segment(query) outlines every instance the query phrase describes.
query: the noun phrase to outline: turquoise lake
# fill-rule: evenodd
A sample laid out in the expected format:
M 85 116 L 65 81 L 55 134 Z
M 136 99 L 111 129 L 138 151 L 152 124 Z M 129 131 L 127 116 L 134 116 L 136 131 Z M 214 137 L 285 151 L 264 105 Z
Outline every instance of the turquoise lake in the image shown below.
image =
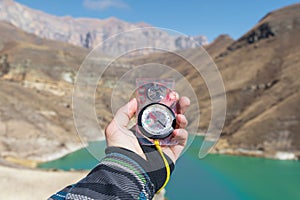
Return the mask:
M 196 137 L 192 144 L 178 161 L 170 181 L 166 188 L 166 197 L 170 200 L 210 199 L 235 200 L 241 199 L 250 200 L 296 200 L 300 199 L 300 161 L 284 161 L 250 157 L 219 155 L 212 154 L 200 160 L 198 157 L 199 148 L 202 141 L 202 137 Z M 66 170 L 75 169 L 91 169 L 99 162 L 95 157 L 91 155 L 89 151 L 91 151 L 99 158 L 103 157 L 105 142 L 93 142 L 89 144 L 88 150 L 84 148 L 57 160 L 41 164 L 40 168 L 53 168 Z

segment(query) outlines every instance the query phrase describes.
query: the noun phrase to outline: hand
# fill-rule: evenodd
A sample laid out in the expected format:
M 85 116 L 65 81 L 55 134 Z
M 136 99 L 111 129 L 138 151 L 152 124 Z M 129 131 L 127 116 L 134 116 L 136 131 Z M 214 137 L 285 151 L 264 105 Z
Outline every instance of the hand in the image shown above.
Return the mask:
M 133 133 L 127 127 L 130 120 L 135 114 L 137 110 L 137 102 L 135 98 L 129 102 L 118 110 L 116 114 L 111 122 L 107 127 L 105 132 L 106 136 L 107 146 L 111 146 L 122 147 L 132 151 L 138 154 L 145 159 L 147 159 L 137 139 Z M 183 115 L 190 104 L 190 100 L 186 97 L 179 98 L 177 105 L 177 109 L 176 118 L 177 124 L 176 128 L 173 132 L 171 138 L 177 141 L 177 145 L 167 146 L 163 146 L 162 149 L 166 155 L 167 154 L 171 158 L 174 163 L 179 157 L 186 143 L 188 135 L 187 131 L 185 129 L 188 123 L 186 117 Z

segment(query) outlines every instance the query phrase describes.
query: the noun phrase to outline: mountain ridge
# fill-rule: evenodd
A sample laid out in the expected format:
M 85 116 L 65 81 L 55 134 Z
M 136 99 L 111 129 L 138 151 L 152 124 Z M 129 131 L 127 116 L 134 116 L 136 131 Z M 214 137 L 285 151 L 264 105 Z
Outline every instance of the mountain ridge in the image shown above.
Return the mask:
M 32 33 L 42 38 L 62 41 L 66 42 L 89 49 L 94 47 L 113 35 L 125 31 L 132 30 L 137 28 L 152 27 L 152 26 L 143 22 L 131 23 L 112 17 L 106 19 L 82 18 L 75 18 L 68 16 L 59 17 L 45 13 L 41 11 L 29 8 L 12 0 L 2 0 L 0 3 L 0 19 L 9 22 L 15 26 L 20 28 L 27 32 Z M 191 42 L 187 41 L 181 36 L 174 36 L 167 33 L 167 32 L 154 27 L 150 30 L 145 30 L 144 36 L 141 38 L 139 34 L 134 38 L 139 38 L 142 40 L 147 39 L 148 43 L 153 47 L 159 47 L 162 43 L 168 46 L 171 50 L 192 48 L 196 46 Z M 118 55 L 120 47 L 118 43 L 107 46 L 102 46 L 102 51 L 108 55 Z M 206 36 L 191 37 L 201 44 L 200 45 L 208 43 Z M 128 43 L 131 38 L 121 38 L 121 42 L 126 45 L 123 49 L 129 49 L 133 45 Z M 178 47 L 178 41 L 180 40 L 179 45 Z

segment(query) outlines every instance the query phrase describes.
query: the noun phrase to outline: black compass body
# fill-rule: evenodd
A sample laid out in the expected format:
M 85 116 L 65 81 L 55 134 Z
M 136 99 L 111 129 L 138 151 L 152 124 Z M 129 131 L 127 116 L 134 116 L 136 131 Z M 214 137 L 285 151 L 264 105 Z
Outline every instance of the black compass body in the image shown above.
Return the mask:
M 176 122 L 176 118 L 174 112 L 167 106 L 163 104 L 159 103 L 151 103 L 143 108 L 139 113 L 138 118 L 138 123 L 139 129 L 143 134 L 149 138 L 154 139 L 163 139 L 171 135 L 175 128 Z

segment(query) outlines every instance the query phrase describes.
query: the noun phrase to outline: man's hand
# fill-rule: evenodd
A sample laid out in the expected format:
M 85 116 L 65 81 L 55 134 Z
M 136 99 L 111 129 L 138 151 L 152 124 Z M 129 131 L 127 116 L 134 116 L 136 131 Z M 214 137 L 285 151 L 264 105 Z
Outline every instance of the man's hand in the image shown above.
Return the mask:
M 127 127 L 130 120 L 135 114 L 137 110 L 137 102 L 135 98 L 129 102 L 118 110 L 116 114 L 111 122 L 108 126 L 105 131 L 107 144 L 108 147 L 113 146 L 125 148 L 134 152 L 138 154 L 145 159 L 147 159 L 136 137 Z M 171 139 L 177 141 L 177 145 L 167 146 L 163 146 L 162 148 L 165 154 L 167 154 L 171 158 L 174 163 L 179 157 L 186 143 L 188 135 L 187 131 L 185 129 L 188 123 L 186 117 L 183 115 L 190 104 L 190 100 L 186 97 L 179 98 L 177 105 L 177 110 L 176 117 L 177 125 L 175 129 L 172 134 Z

